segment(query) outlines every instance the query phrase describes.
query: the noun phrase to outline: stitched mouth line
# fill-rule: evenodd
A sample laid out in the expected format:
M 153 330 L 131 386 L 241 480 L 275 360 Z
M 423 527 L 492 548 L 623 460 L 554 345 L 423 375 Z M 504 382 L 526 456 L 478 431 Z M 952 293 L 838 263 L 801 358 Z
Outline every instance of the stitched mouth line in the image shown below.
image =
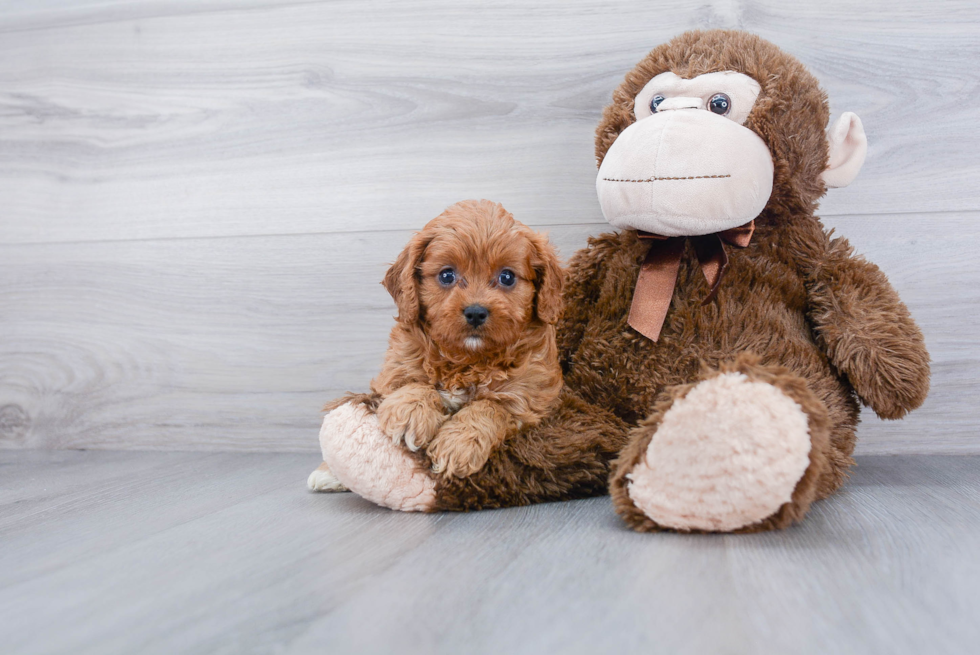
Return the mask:
M 616 182 L 639 183 L 662 181 L 687 180 L 706 179 L 731 178 L 730 174 L 724 175 L 710 175 L 700 176 L 678 177 L 653 177 L 645 179 L 629 179 L 603 178 L 604 181 Z

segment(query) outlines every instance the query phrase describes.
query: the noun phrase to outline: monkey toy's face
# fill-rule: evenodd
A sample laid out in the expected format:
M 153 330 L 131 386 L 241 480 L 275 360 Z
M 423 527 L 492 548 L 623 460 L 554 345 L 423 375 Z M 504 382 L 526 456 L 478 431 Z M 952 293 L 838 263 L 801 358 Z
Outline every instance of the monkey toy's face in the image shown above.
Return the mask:
M 760 84 L 744 74 L 729 71 L 705 74 L 685 80 L 670 72 L 661 73 L 648 82 L 634 99 L 635 122 L 621 133 L 605 155 L 597 180 L 597 190 L 605 217 L 614 227 L 639 229 L 666 236 L 702 235 L 738 226 L 755 218 L 765 207 L 773 188 L 773 161 L 765 141 L 744 125 L 760 92 Z
M 783 108 L 795 102 L 790 98 L 772 98 L 776 86 L 769 80 L 769 96 L 765 104 L 766 92 L 757 80 L 742 72 L 725 70 L 682 77 L 670 71 L 657 73 L 641 87 L 644 79 L 627 78 L 628 95 L 618 92 L 613 108 L 621 117 L 617 135 L 602 157 L 596 185 L 601 207 L 606 220 L 616 228 L 641 230 L 668 237 L 702 235 L 723 231 L 752 221 L 765 209 L 774 191 L 774 160 L 770 146 L 760 135 L 759 128 L 775 102 Z M 859 119 L 847 112 L 833 128 L 824 151 L 814 148 L 811 159 L 828 158 L 805 184 L 814 185 L 843 186 L 852 180 L 863 162 L 867 144 Z M 802 134 L 786 133 L 774 138 L 802 141 Z M 797 169 L 791 161 L 782 170 Z M 786 96 L 793 96 L 792 89 L 781 90 Z

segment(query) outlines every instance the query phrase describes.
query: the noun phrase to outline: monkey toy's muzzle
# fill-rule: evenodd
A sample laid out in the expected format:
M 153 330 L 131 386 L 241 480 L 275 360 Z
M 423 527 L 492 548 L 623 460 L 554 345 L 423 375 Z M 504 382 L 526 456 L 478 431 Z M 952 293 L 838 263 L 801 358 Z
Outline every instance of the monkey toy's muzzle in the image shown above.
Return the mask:
M 601 207 L 606 220 L 616 228 L 641 230 L 665 236 L 692 236 L 713 233 L 741 225 L 756 218 L 766 206 L 773 188 L 773 162 L 768 148 L 762 139 L 751 130 L 733 121 L 703 109 L 685 108 L 660 112 L 638 121 L 622 132 L 608 150 L 599 170 L 596 186 Z

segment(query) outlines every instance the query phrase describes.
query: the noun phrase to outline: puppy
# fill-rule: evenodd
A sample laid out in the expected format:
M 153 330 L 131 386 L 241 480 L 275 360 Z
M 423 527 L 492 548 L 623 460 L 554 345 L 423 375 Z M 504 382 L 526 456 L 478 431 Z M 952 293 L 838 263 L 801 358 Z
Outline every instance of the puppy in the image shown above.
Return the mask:
M 477 472 L 486 462 L 492 450 L 522 428 L 539 422 L 555 405 L 562 383 L 556 345 L 555 324 L 560 315 L 563 274 L 558 258 L 546 236 L 530 230 L 498 204 L 485 200 L 459 202 L 418 231 L 391 267 L 382 282 L 398 306 L 397 322 L 391 333 L 382 371 L 371 383 L 372 391 L 382 398 L 376 412 L 381 430 L 414 451 L 424 448 L 437 473 L 461 477 Z

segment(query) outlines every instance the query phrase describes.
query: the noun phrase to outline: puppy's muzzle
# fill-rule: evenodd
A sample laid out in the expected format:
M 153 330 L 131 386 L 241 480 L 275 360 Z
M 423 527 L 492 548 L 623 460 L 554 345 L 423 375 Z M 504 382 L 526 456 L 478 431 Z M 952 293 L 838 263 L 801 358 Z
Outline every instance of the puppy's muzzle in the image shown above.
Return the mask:
M 467 307 L 462 311 L 468 324 L 474 328 L 480 327 L 488 319 L 489 311 L 485 306 L 473 304 Z

